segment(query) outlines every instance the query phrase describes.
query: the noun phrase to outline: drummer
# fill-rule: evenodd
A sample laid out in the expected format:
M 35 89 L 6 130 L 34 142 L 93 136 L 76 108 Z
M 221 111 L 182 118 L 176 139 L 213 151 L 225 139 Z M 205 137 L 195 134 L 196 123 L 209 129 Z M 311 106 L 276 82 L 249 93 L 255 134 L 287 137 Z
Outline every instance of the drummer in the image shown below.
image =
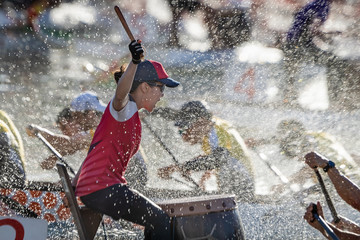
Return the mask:
M 170 78 L 163 67 L 159 62 L 141 59 L 144 52 L 140 41 L 132 41 L 129 45 L 132 60 L 119 80 L 113 97 L 107 106 L 95 133 L 87 156 L 73 182 L 76 187 L 76 194 L 86 206 L 115 219 L 124 219 L 140 225 L 145 226 L 145 239 L 171 239 L 170 217 L 158 206 L 138 192 L 129 187 L 124 176 L 125 171 L 132 156 L 139 150 L 141 138 L 141 123 L 138 110 L 143 108 L 150 112 L 154 109 L 156 104 L 164 95 L 165 87 L 177 87 L 179 83 Z
M 221 193 L 232 193 L 237 195 L 240 200 L 251 201 L 254 193 L 254 179 L 251 161 L 247 153 L 248 151 L 245 145 L 238 142 L 233 135 L 229 133 L 230 125 L 223 120 L 215 117 L 209 111 L 201 101 L 191 101 L 184 104 L 176 116 L 176 120 L 175 124 L 178 128 L 183 140 L 192 144 L 202 144 L 203 154 L 190 161 L 185 163 L 180 166 L 176 165 L 172 165 L 159 169 L 158 173 L 160 177 L 169 178 L 171 173 L 175 171 L 181 171 L 187 174 L 191 171 L 198 171 L 205 170 L 205 174 L 202 177 L 199 184 L 204 190 L 206 181 L 213 173 L 217 178 L 218 188 Z M 170 111 L 164 111 L 167 115 Z

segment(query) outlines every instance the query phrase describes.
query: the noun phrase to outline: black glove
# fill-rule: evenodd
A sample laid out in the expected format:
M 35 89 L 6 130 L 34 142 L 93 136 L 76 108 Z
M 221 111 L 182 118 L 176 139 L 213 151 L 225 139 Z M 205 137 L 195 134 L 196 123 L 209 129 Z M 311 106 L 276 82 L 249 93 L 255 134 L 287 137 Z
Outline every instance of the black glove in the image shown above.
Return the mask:
M 141 45 L 141 41 L 139 40 L 137 41 L 133 40 L 129 45 L 129 49 L 131 53 L 132 57 L 132 62 L 135 64 L 139 64 L 141 61 L 142 53 L 143 55 L 144 51 Z

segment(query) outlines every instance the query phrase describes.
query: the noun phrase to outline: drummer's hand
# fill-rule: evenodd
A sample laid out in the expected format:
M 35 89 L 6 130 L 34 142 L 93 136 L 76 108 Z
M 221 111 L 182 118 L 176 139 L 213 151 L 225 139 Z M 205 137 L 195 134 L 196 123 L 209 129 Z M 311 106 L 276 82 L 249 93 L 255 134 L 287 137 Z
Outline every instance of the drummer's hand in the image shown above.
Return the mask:
M 144 54 L 143 55 L 144 51 L 143 48 L 141 44 L 141 40 L 136 40 L 138 41 L 133 40 L 129 45 L 129 49 L 131 53 L 132 57 L 132 62 L 135 64 L 139 64 L 141 62 L 141 58 L 142 58 Z
M 28 135 L 28 136 L 32 137 L 36 136 L 36 135 L 39 131 L 38 126 L 33 124 L 31 124 L 26 127 L 26 132 Z
M 48 170 L 53 169 L 55 165 L 57 160 L 57 157 L 53 155 L 50 156 L 46 159 L 40 163 L 40 165 L 43 169 Z
M 316 152 L 310 152 L 304 156 L 305 160 L 305 163 L 309 165 L 312 168 L 316 168 L 318 167 L 323 168 L 327 165 L 328 161 L 327 159 L 318 153 Z
M 321 232 L 323 231 L 323 227 L 321 225 L 313 215 L 312 210 L 313 212 L 313 207 L 314 203 L 310 203 L 310 204 L 307 208 L 305 213 L 304 218 L 308 223 L 308 224 Z M 317 207 L 317 212 L 319 216 L 321 216 L 324 220 L 324 217 L 322 207 L 319 201 L 318 201 L 316 205 Z
M 170 179 L 170 175 L 175 171 L 179 170 L 179 168 L 175 165 L 172 165 L 158 169 L 158 176 L 161 178 L 166 179 Z

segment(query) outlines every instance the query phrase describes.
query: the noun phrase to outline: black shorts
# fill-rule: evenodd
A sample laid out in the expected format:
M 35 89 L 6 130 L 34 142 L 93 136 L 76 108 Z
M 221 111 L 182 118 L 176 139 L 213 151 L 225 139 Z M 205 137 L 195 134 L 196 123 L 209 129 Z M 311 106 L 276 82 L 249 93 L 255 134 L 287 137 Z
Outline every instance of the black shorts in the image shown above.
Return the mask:
M 162 209 L 149 199 L 138 192 L 130 188 L 126 185 L 117 184 L 81 197 L 81 201 L 88 207 L 106 215 L 111 216 L 114 220 L 123 219 L 144 226 L 145 226 L 145 236 L 147 239 L 147 236 L 152 239 L 171 239 L 171 219 Z

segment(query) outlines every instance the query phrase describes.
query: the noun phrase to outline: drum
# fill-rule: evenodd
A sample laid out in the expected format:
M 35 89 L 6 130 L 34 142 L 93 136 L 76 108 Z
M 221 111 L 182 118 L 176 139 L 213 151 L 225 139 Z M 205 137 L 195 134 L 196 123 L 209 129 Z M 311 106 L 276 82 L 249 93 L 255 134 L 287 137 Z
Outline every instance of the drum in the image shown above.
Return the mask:
M 234 195 L 213 195 L 209 196 L 205 196 L 188 198 L 176 199 L 158 203 L 159 206 L 172 217 L 172 226 L 175 240 L 186 239 L 190 240 L 195 239 L 199 240 L 202 239 L 245 239 L 242 224 L 236 203 Z

